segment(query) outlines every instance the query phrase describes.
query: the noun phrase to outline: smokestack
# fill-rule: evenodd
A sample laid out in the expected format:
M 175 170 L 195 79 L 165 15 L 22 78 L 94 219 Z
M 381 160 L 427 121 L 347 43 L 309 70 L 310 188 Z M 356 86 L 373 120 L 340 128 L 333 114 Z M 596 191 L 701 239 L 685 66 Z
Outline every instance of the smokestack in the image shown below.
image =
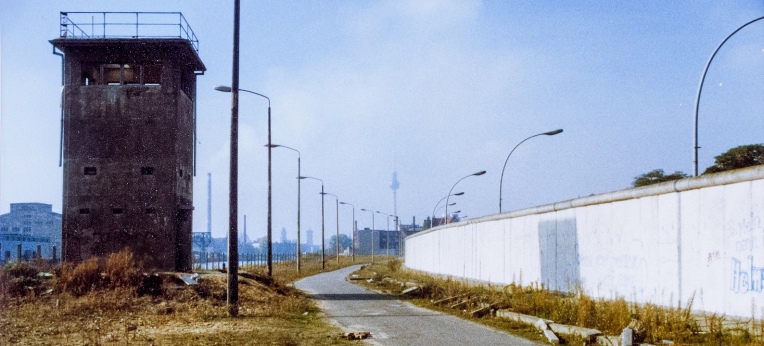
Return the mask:
M 207 232 L 211 234 L 211 182 L 211 173 L 208 173 L 208 198 L 207 219 L 208 217 L 207 224 Z

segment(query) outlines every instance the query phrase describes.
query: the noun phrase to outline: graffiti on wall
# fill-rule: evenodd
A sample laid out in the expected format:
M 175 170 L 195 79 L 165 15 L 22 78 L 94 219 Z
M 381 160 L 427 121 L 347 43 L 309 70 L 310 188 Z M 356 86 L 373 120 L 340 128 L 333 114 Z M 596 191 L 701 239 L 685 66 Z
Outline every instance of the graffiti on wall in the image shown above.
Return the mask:
M 764 267 L 758 267 L 754 265 L 754 256 L 748 256 L 745 262 L 733 256 L 732 261 L 733 268 L 732 273 L 732 281 L 731 290 L 736 293 L 760 292 L 764 289 L 763 285 L 764 281 Z

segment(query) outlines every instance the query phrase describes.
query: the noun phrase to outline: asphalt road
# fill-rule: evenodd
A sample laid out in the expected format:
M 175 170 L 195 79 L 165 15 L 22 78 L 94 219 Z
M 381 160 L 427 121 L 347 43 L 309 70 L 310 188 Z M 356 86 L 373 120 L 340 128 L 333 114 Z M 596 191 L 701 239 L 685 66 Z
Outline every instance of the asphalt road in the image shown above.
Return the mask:
M 371 332 L 371 338 L 365 340 L 371 344 L 392 346 L 403 345 L 542 345 L 522 338 L 453 316 L 421 308 L 386 295 L 382 295 L 369 291 L 345 280 L 350 273 L 357 270 L 361 266 L 353 266 L 342 269 L 305 278 L 295 283 L 295 287 L 312 295 L 328 318 L 332 320 L 346 332 Z

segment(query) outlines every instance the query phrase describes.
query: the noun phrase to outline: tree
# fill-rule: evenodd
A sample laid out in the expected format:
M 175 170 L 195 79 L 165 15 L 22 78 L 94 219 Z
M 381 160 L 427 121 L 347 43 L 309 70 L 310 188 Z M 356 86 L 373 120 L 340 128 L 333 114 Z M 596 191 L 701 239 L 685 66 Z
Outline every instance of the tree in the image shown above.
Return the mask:
M 764 145 L 760 144 L 752 144 L 740 146 L 730 149 L 726 152 L 715 157 L 715 164 L 707 168 L 702 174 L 714 173 L 764 164 Z
M 349 248 L 352 246 L 352 242 L 351 238 L 344 234 L 340 234 L 339 236 L 340 240 L 340 251 L 342 251 L 347 248 Z M 328 248 L 332 250 L 328 252 L 333 252 L 333 251 L 336 247 L 336 240 L 337 236 L 333 234 L 329 240 L 329 246 Z
M 645 186 L 659 183 L 676 180 L 688 177 L 688 175 L 680 171 L 677 171 L 672 174 L 666 175 L 662 169 L 656 169 L 649 172 L 636 177 L 634 179 L 632 186 L 635 187 Z

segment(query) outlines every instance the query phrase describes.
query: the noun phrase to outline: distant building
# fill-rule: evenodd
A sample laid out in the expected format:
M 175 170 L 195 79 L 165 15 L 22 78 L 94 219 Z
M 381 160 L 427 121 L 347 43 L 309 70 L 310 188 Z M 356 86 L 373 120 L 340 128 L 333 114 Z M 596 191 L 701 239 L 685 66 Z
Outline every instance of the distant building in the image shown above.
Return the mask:
M 372 235 L 373 237 L 374 255 L 399 255 L 401 233 L 394 230 L 372 230 L 368 228 L 363 228 L 365 229 L 355 231 L 353 244 L 356 255 L 371 255 L 372 251 Z
M 314 231 L 312 229 L 308 229 L 306 232 L 306 244 L 309 246 L 313 246 L 314 244 L 313 239 L 313 235 Z
M 52 205 L 40 203 L 11 203 L 10 208 L 10 213 L 0 215 L 0 261 L 5 263 L 19 260 L 18 249 L 21 245 L 21 260 L 27 260 L 33 259 L 39 247 L 41 258 L 60 258 L 61 244 L 62 215 L 52 211 Z
M 64 88 L 62 93 L 63 149 L 63 203 L 62 260 L 75 263 L 129 248 L 150 267 L 162 270 L 188 271 L 192 270 L 192 236 L 193 190 L 196 113 L 196 77 L 207 70 L 198 54 L 198 41 L 181 13 L 151 14 L 149 23 L 134 22 L 136 31 L 125 35 L 124 26 L 107 11 L 94 17 L 105 22 L 96 24 L 103 32 L 95 36 L 81 28 L 90 27 L 94 13 L 60 12 L 60 37 L 50 41 L 55 49 L 63 52 Z M 173 23 L 174 33 L 158 33 L 151 30 L 161 30 L 168 23 Z

